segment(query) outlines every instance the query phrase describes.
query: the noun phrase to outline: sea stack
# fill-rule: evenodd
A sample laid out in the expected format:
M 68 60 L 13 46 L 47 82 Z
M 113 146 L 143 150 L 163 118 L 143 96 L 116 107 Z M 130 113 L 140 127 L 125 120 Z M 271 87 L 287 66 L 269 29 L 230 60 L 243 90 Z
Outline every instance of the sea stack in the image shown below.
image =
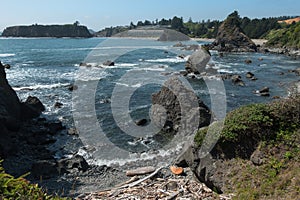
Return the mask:
M 257 48 L 254 42 L 247 36 L 244 33 L 240 26 L 240 18 L 237 11 L 234 11 L 233 13 L 229 15 L 226 19 L 220 26 L 215 40 L 211 45 L 207 45 L 209 49 L 217 50 L 221 52 L 256 52 Z

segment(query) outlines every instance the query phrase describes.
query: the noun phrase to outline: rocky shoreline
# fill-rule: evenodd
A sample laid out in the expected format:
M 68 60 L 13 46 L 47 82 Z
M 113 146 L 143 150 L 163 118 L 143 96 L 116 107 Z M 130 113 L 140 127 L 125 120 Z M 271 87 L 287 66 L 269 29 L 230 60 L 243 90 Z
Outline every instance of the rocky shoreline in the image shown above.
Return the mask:
M 0 97 L 0 125 L 5 128 L 1 132 L 0 144 L 1 156 L 4 160 L 3 165 L 7 172 L 15 176 L 19 176 L 25 174 L 30 171 L 31 173 L 27 178 L 34 183 L 38 183 L 45 188 L 51 193 L 56 193 L 66 196 L 78 197 L 78 199 L 88 199 L 88 195 L 95 196 L 100 195 L 95 193 L 86 194 L 86 192 L 94 192 L 98 190 L 105 190 L 109 188 L 115 189 L 116 185 L 126 182 L 128 178 L 125 173 L 126 170 L 137 167 L 142 164 L 136 162 L 130 163 L 125 166 L 97 166 L 89 165 L 82 156 L 77 154 L 78 149 L 73 151 L 65 149 L 63 143 L 60 149 L 52 149 L 49 147 L 59 140 L 71 140 L 75 143 L 81 143 L 76 135 L 72 136 L 68 135 L 68 130 L 64 127 L 60 121 L 49 121 L 40 116 L 44 108 L 41 102 L 35 97 L 29 97 L 26 102 L 20 102 L 16 94 L 9 85 L 6 79 L 6 75 L 5 70 L 8 70 L 9 66 L 0 64 L 0 89 L 6 94 Z M 153 95 L 152 100 L 155 103 L 161 104 L 169 110 L 168 123 L 163 125 L 164 132 L 176 132 L 179 128 L 181 113 L 178 112 L 178 99 L 167 88 L 163 88 L 160 92 Z M 210 57 L 209 52 L 205 49 L 196 48 L 199 49 L 189 59 L 187 63 L 187 73 L 199 74 L 205 71 L 206 65 Z M 196 174 L 203 173 L 202 169 L 196 172 L 192 162 L 190 161 L 191 155 L 184 154 L 184 158 L 177 158 L 177 164 L 182 166 L 186 172 L 191 168 Z M 192 173 L 189 173 L 185 176 L 174 176 L 169 170 L 165 170 L 155 181 L 162 182 L 159 178 L 164 179 L 180 179 L 186 181 L 192 179 Z M 205 126 L 209 124 L 211 114 L 208 108 L 198 99 L 197 101 L 205 115 L 201 120 Z M 230 79 L 236 84 L 242 84 L 239 77 L 223 75 L 222 79 Z M 212 188 L 216 186 L 219 187 L 217 184 L 211 185 L 207 177 L 196 177 Z M 70 157 L 56 158 L 55 154 L 62 150 L 66 156 L 69 152 Z M 213 195 L 212 191 L 201 186 L 205 194 Z M 159 167 L 159 159 L 144 164 L 152 165 L 155 164 Z M 268 52 L 261 47 L 258 46 L 258 51 Z M 255 75 L 248 73 L 247 78 L 253 78 Z M 294 72 L 299 75 L 299 69 L 295 69 Z M 113 197 L 120 197 L 119 194 Z M 159 109 L 155 111 L 159 114 Z M 169 83 L 174 86 L 177 84 Z M 106 193 L 102 195 L 110 195 Z M 210 191 L 205 193 L 205 190 Z M 267 92 L 263 91 L 259 93 Z

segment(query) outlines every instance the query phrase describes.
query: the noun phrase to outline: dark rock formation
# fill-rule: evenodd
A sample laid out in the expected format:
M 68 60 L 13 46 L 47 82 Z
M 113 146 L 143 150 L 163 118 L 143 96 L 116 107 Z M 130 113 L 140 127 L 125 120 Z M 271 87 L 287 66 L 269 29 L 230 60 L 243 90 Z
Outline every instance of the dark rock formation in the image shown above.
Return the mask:
M 79 155 L 75 155 L 75 156 L 71 158 L 67 158 L 59 160 L 57 164 L 57 168 L 60 174 L 64 173 L 68 173 L 75 169 L 77 169 L 79 171 L 86 171 L 89 167 L 88 163 L 86 161 L 83 157 Z
M 29 96 L 25 102 L 23 102 L 21 107 L 22 111 L 22 118 L 25 119 L 30 119 L 35 118 L 41 115 L 42 112 L 45 111 L 45 108 L 41 101 L 36 97 Z
M 51 177 L 59 175 L 57 168 L 57 164 L 56 164 L 55 160 L 42 160 L 37 162 L 32 165 L 31 172 L 34 177 L 38 179 L 42 179 L 40 178 L 46 179 L 51 178 Z
M 253 41 L 245 35 L 240 27 L 239 16 L 235 12 L 231 14 L 227 17 L 227 18 L 221 25 L 218 30 L 217 36 L 214 42 L 210 45 L 207 46 L 211 49 L 212 49 L 220 51 L 229 52 L 256 52 L 257 48 Z
M 189 89 L 184 85 L 178 77 L 172 77 L 167 81 L 159 92 L 152 95 L 152 116 L 151 120 L 159 127 L 162 128 L 163 132 L 175 133 L 180 130 L 189 131 L 192 133 L 194 128 L 205 126 L 209 124 L 211 120 L 211 114 L 209 108 Z M 199 115 L 199 121 L 195 121 Z
M 1 126 L 1 127 L 5 127 L 7 130 L 14 131 L 18 129 L 20 125 L 19 121 L 21 116 L 21 105 L 19 100 L 18 97 L 15 92 L 8 83 L 7 78 L 6 80 L 6 75 L 4 67 L 0 61 L 0 123 L 5 126 Z
M 202 48 L 200 48 L 200 49 L 196 51 L 189 57 L 185 68 L 188 73 L 194 73 L 198 74 L 202 72 L 203 72 L 207 71 L 205 70 L 206 66 L 209 61 L 211 56 L 208 50 L 206 50 Z
M 244 86 L 245 86 L 245 84 L 242 79 L 240 75 L 234 75 L 231 77 L 232 83 L 234 83 L 235 85 Z
M 0 123 L 1 127 L 0 136 L 0 156 L 5 157 L 9 155 L 14 151 L 16 151 L 16 146 L 15 141 L 16 135 L 20 128 L 23 119 L 31 119 L 39 116 L 44 109 L 45 109 L 42 103 L 35 97 L 29 97 L 25 102 L 21 103 L 16 93 L 8 83 L 4 67 L 0 61 Z
M 8 27 L 3 31 L 2 36 L 7 37 L 81 37 L 85 38 L 92 37 L 86 26 L 79 26 L 75 24 L 71 24 L 69 25 L 42 25 L 20 26 L 16 26 Z
M 112 61 L 109 60 L 105 62 L 102 64 L 105 66 L 114 66 L 116 64 Z
M 147 119 L 139 119 L 141 120 L 137 120 L 136 123 L 135 121 L 136 125 L 141 126 L 143 126 L 147 124 Z
M 246 74 L 246 78 L 249 78 L 250 79 L 254 77 L 254 74 L 251 72 L 247 72 Z

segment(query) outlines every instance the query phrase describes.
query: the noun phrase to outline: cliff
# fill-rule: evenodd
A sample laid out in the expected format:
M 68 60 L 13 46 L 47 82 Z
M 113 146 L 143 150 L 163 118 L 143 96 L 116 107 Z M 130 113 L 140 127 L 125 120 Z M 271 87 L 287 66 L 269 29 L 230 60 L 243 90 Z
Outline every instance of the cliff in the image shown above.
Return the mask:
M 3 31 L 2 36 L 7 37 L 80 37 L 85 38 L 92 37 L 92 36 L 88 30 L 87 27 L 74 24 L 69 24 L 71 25 L 42 25 L 20 26 L 16 26 L 8 27 Z

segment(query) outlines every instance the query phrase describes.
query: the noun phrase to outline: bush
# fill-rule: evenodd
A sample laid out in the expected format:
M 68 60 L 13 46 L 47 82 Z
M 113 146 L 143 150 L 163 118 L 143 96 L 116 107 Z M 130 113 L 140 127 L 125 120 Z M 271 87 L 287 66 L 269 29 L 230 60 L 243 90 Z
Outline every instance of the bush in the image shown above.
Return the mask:
M 243 106 L 227 114 L 223 128 L 220 134 L 220 137 L 216 146 L 220 146 L 222 150 L 228 152 L 221 152 L 233 156 L 249 157 L 260 141 L 273 142 L 277 143 L 291 138 L 295 131 L 300 128 L 300 96 L 298 95 L 285 99 L 272 102 L 268 104 L 254 104 Z M 201 146 L 207 133 L 208 127 L 199 130 L 195 136 L 194 141 L 197 146 Z M 212 135 L 218 135 L 217 133 Z
M 2 166 L 0 164 L 0 199 L 27 200 L 53 200 L 66 199 L 52 196 L 47 194 L 36 184 L 32 184 L 28 181 L 22 176 L 18 178 L 14 178 L 14 177 L 6 173 L 5 172 Z

